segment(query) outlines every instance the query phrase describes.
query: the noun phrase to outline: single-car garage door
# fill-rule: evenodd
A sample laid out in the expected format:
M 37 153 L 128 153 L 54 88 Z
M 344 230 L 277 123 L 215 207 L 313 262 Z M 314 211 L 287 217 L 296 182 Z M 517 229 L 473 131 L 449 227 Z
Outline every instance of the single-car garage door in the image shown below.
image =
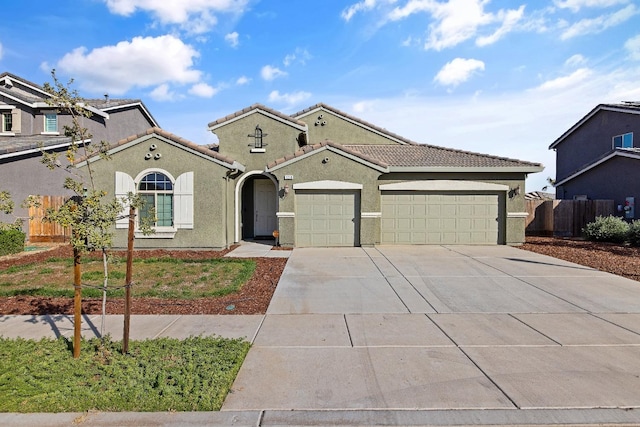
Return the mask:
M 474 194 L 440 193 L 413 191 L 389 191 L 382 193 L 381 208 L 381 243 L 386 244 L 497 244 L 499 225 L 499 196 L 495 194 Z
M 359 217 L 358 192 L 345 190 L 325 191 L 296 191 L 296 247 L 305 247 L 354 246 L 359 244 L 356 235 L 359 230 L 358 223 Z

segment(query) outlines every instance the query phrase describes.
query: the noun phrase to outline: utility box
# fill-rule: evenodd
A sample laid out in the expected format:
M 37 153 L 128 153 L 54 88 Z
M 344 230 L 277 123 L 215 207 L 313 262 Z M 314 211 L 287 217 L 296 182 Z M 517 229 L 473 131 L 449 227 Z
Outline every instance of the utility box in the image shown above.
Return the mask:
M 634 197 L 627 197 L 626 196 L 624 209 L 625 219 L 634 219 L 635 215 L 635 211 L 634 207 L 635 203 L 634 201 Z

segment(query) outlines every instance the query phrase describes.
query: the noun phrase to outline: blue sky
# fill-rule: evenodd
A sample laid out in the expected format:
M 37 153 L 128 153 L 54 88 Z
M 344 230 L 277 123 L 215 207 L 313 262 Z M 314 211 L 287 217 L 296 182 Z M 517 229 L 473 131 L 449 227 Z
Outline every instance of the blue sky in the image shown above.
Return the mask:
M 200 144 L 217 141 L 206 129 L 208 123 L 257 102 L 290 115 L 320 101 L 416 141 L 436 145 L 544 163 L 545 171 L 528 177 L 527 191 L 540 190 L 555 173 L 555 154 L 546 147 L 600 102 L 640 101 L 640 6 L 633 0 L 327 0 L 323 2 L 248 0 L 61 0 L 51 2 L 27 1 L 3 2 L 4 18 L 0 33 L 0 68 L 40 84 L 51 81 L 49 73 L 54 67 L 60 80 L 75 79 L 74 87 L 85 97 L 141 98 L 163 129 Z

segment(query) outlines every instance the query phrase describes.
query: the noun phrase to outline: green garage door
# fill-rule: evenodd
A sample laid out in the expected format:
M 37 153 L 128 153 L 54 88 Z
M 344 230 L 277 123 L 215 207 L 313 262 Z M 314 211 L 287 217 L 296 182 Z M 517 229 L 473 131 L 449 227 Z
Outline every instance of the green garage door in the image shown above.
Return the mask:
M 434 193 L 415 191 L 396 192 L 383 192 L 381 204 L 381 240 L 383 244 L 498 244 L 499 213 L 498 194 L 477 194 Z
M 358 226 L 359 213 L 357 193 L 352 191 L 313 191 L 296 191 L 296 247 L 305 247 L 355 246 L 357 242 L 355 237 Z

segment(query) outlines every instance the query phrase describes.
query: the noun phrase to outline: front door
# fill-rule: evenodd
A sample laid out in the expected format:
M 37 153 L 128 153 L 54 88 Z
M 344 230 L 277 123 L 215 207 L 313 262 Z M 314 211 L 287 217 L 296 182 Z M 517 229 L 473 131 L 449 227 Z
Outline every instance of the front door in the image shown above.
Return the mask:
M 267 179 L 259 179 L 254 181 L 254 236 L 271 236 L 276 229 L 276 193 L 275 186 L 271 180 Z

